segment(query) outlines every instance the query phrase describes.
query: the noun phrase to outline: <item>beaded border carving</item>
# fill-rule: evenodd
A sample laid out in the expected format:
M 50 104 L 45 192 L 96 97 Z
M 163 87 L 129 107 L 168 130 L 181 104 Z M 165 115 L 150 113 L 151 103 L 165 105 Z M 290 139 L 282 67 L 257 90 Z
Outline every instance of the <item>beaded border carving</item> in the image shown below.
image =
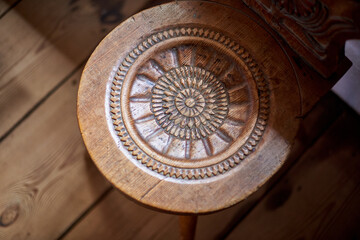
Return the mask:
M 228 37 L 211 29 L 199 27 L 175 27 L 165 30 L 163 30 L 151 35 L 139 44 L 127 55 L 120 65 L 113 79 L 110 94 L 110 113 L 115 131 L 123 145 L 131 154 L 136 161 L 138 161 L 149 169 L 165 176 L 191 180 L 202 179 L 219 175 L 228 171 L 233 168 L 255 150 L 265 130 L 270 112 L 270 91 L 266 80 L 259 66 L 245 49 Z M 168 165 L 154 159 L 149 156 L 137 146 L 130 136 L 123 123 L 120 105 L 120 96 L 122 85 L 131 66 L 141 54 L 153 46 L 165 40 L 180 37 L 187 37 L 185 36 L 203 38 L 217 42 L 233 52 L 242 60 L 250 71 L 255 80 L 258 92 L 259 104 L 259 109 L 257 119 L 254 127 L 250 135 L 246 141 L 234 155 L 218 163 L 209 166 L 198 168 L 181 168 Z

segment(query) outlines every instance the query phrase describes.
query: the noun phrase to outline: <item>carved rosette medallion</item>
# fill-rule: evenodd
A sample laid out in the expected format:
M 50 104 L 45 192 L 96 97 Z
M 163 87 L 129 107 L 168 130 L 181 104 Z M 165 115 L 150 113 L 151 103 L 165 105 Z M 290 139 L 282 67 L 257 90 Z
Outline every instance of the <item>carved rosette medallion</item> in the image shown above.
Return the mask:
M 203 69 L 197 67 L 183 66 L 181 67 L 172 69 L 161 77 L 158 80 L 152 90 L 151 109 L 158 124 L 170 135 L 183 140 L 196 140 L 204 138 L 216 131 L 223 123 L 227 116 L 228 112 L 228 94 L 222 82 L 217 80 L 213 74 Z
M 268 83 L 259 66 L 247 50 L 231 39 L 218 31 L 200 27 L 174 27 L 153 34 L 142 41 L 127 55 L 120 65 L 112 81 L 110 95 L 110 116 L 112 120 L 113 128 L 128 153 L 130 160 L 139 162 L 152 171 L 169 177 L 190 180 L 204 179 L 222 174 L 234 168 L 257 148 L 266 127 L 270 109 L 270 102 Z

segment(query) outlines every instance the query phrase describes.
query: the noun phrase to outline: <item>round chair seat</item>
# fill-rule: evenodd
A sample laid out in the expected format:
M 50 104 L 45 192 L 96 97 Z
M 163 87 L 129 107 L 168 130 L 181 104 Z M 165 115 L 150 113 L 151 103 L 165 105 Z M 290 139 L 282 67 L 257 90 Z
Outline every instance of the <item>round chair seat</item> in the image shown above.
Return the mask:
M 98 46 L 88 61 L 81 79 L 78 98 L 78 117 L 83 139 L 94 162 L 104 176 L 117 188 L 130 197 L 148 206 L 167 211 L 181 213 L 205 213 L 219 210 L 233 205 L 244 199 L 259 188 L 281 167 L 289 153 L 299 123 L 295 116 L 299 113 L 300 97 L 295 72 L 284 50 L 270 33 L 244 13 L 216 3 L 182 1 L 167 4 L 146 10 L 128 19 L 112 31 Z

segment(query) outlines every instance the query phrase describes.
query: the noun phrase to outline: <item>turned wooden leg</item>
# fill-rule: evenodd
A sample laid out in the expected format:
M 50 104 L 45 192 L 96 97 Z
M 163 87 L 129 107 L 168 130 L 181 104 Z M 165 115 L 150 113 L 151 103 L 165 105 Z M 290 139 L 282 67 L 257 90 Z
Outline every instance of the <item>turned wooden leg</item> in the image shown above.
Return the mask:
M 179 216 L 180 237 L 181 240 L 192 240 L 195 238 L 195 234 L 197 222 L 197 215 L 192 215 L 190 216 Z

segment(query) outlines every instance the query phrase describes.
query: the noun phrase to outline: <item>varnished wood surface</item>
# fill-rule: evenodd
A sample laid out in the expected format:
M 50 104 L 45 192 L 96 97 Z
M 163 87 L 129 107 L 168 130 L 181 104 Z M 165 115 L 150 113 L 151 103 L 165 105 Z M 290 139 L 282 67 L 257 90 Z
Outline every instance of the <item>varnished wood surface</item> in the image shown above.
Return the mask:
M 5 119 L 0 125 L 3 133 L 12 129 L 9 134 L 5 134 L 0 143 L 0 214 L 1 218 L 0 231 L 0 239 L 113 239 L 121 235 L 125 239 L 172 239 L 179 236 L 177 217 L 152 211 L 132 202 L 110 187 L 87 157 L 79 135 L 75 115 L 76 84 L 78 83 L 81 70 L 80 62 L 84 62 L 93 49 L 90 44 L 83 47 L 81 56 L 73 67 L 60 69 L 57 78 L 60 84 L 50 89 L 45 81 L 54 81 L 48 78 L 40 78 L 47 90 L 39 90 L 42 84 L 27 88 L 26 92 L 20 92 L 22 101 L 14 105 L 16 97 L 3 97 L 0 108 L 0 118 Z M 15 76 L 25 79 L 30 87 L 35 79 L 30 75 L 39 67 L 37 75 L 52 76 L 54 67 L 48 67 L 54 65 L 61 68 L 62 59 L 61 55 L 67 56 L 70 49 L 76 53 L 76 48 L 81 46 L 83 42 L 71 43 L 70 37 L 63 38 L 62 47 L 54 48 L 42 59 L 31 54 L 20 61 L 15 61 L 31 51 L 38 41 L 46 41 L 52 34 L 41 34 L 44 24 L 51 27 L 46 31 L 51 33 L 52 22 L 45 23 L 48 16 L 58 16 L 59 27 L 52 33 L 61 40 L 62 32 L 69 28 L 61 24 L 68 17 L 76 24 L 77 19 L 83 17 L 86 11 L 90 15 L 84 19 L 98 19 L 99 23 L 86 26 L 94 33 L 100 33 L 102 28 L 109 30 L 115 25 L 100 23 L 101 9 L 106 7 L 94 5 L 92 1 L 77 1 L 81 8 L 72 13 L 70 1 L 41 1 L 39 11 L 34 10 L 30 5 L 39 6 L 39 0 L 21 0 L 19 4 L 4 15 L 0 20 L 0 29 L 8 29 L 0 37 L 15 40 L 11 42 L 2 41 L 0 45 L 1 58 L 0 59 L 1 83 L 6 82 L 12 88 L 7 88 L 6 92 L 16 92 L 21 90 L 22 84 L 9 84 L 16 79 L 7 76 L 3 66 Z M 257 196 L 234 207 L 218 213 L 206 216 L 200 216 L 197 228 L 196 239 L 222 239 L 232 231 L 252 209 L 267 191 L 265 189 Z M 310 146 L 336 118 L 342 110 L 340 102 L 336 97 L 325 100 L 319 109 L 311 112 L 305 119 L 310 120 L 305 126 L 302 137 L 297 141 L 306 143 L 303 148 Z M 341 233 L 347 226 L 349 234 L 355 231 L 359 209 L 349 200 L 351 211 L 346 210 L 332 218 L 336 223 L 324 235 Z M 23 36 L 24 25 L 36 29 L 41 36 L 34 41 L 34 34 L 26 35 L 34 45 L 24 43 L 25 39 L 15 36 Z M 91 34 L 87 39 L 95 46 L 102 35 Z M 347 190 L 342 193 L 344 198 L 357 199 L 357 194 Z M 345 156 L 348 148 L 334 148 L 334 152 L 338 151 Z M 15 108 L 23 104 L 28 107 L 17 114 Z M 341 211 L 341 204 L 334 204 L 332 210 Z M 333 176 L 342 174 L 338 168 L 333 168 Z M 351 130 L 345 137 L 357 138 Z M 312 176 L 316 181 L 327 173 Z M 29 98 L 24 96 L 40 96 L 28 103 Z M 276 222 L 285 224 L 286 219 L 277 218 Z M 308 228 L 309 235 L 314 234 L 316 229 Z M 344 187 L 351 190 L 353 186 L 348 182 Z M 311 205 L 317 203 L 310 198 L 307 203 Z M 340 239 L 354 239 L 355 233 L 352 237 L 345 236 Z M 18 116 L 7 121 L 7 116 Z M 272 221 L 266 213 L 266 221 Z M 312 191 L 313 196 L 318 196 L 316 191 Z M 22 21 L 29 23 L 16 25 Z M 127 12 L 120 10 L 125 17 Z M 70 33 L 76 35 L 76 29 Z M 20 8 L 21 4 L 27 8 Z M 52 2 L 54 6 L 48 7 Z
M 0 227 L 0 239 L 24 239 L 28 237 L 35 239 L 50 239 L 58 236 L 104 192 L 109 186 L 91 162 L 82 143 L 80 135 L 76 126 L 76 109 L 74 105 L 80 73 L 79 70 L 43 104 L 5 139 L 0 146 L 0 214 L 1 218 Z
M 11 0 L 7 1 L 0 1 L 0 18 L 4 16 L 10 9 L 16 5 L 18 1 L 14 0 Z
M 244 0 L 248 6 L 258 13 L 267 23 L 277 30 L 277 31 L 298 54 L 308 61 L 310 65 L 326 78 L 330 77 L 339 67 L 344 60 L 344 52 L 343 47 L 347 39 L 355 39 L 360 37 L 360 20 L 358 16 L 360 9 L 360 4 L 356 1 L 349 0 L 343 1 L 333 1 L 325 0 L 317 1 L 287 0 L 278 1 L 258 0 Z
M 220 4 L 189 1 L 181 1 L 154 7 L 131 17 L 113 30 L 98 46 L 87 63 L 81 79 L 78 101 L 78 116 L 80 128 L 86 147 L 98 168 L 115 187 L 142 203 L 161 210 L 179 213 L 208 213 L 229 207 L 243 200 L 265 183 L 284 163 L 291 149 L 299 124 L 302 101 L 297 71 L 283 46 L 260 24 L 243 13 Z M 214 17 L 217 13 L 220 19 Z
M 4 137 L 28 112 L 52 90 L 56 87 L 82 64 L 101 39 L 122 19 L 129 16 L 139 10 L 146 1 L 140 2 L 135 8 L 127 1 L 123 2 L 124 9 L 118 9 L 119 18 L 116 22 L 102 22 L 101 11 L 104 7 L 89 1 L 51 1 L 39 0 L 35 1 L 25 0 L 19 3 L 1 19 L 0 30 L 0 39 L 1 45 L 0 56 L 7 61 L 2 61 L 0 67 L 0 123 L 0 139 Z M 9 100 L 17 107 L 12 107 L 8 104 Z
M 199 217 L 197 226 L 196 239 L 222 239 L 230 233 L 233 228 L 237 226 L 248 213 L 267 192 L 272 185 L 277 183 L 277 180 L 292 166 L 290 164 L 271 181 L 245 201 L 231 208 L 212 214 Z M 104 220 L 101 214 L 103 212 L 110 213 L 114 212 L 116 208 L 127 204 L 128 199 L 124 198 L 120 193 L 115 193 L 100 202 L 84 219 L 69 232 L 65 239 L 78 239 L 81 235 L 88 239 L 96 239 L 100 236 L 107 238 L 111 235 L 118 236 L 125 236 L 117 223 L 125 221 L 129 218 L 126 215 L 119 213 L 111 215 L 111 220 L 106 221 L 106 227 L 102 228 L 96 228 L 93 226 L 101 225 Z M 344 111 L 344 107 L 334 95 L 330 94 L 325 97 L 304 120 L 302 135 L 298 138 L 296 146 L 288 162 L 292 163 L 296 162 L 299 156 L 321 136 L 324 132 Z M 152 236 L 156 239 L 166 239 L 172 231 L 174 234 L 179 235 L 178 230 L 174 231 L 178 227 L 177 216 L 173 216 L 171 222 L 164 226 L 160 224 L 157 229 L 158 233 L 154 236 L 153 234 L 149 235 L 149 240 Z M 135 212 L 142 211 L 143 207 L 129 204 L 134 208 L 128 208 Z M 163 218 L 168 219 L 168 214 L 157 213 L 156 216 Z M 137 232 L 130 236 L 124 237 L 129 239 L 138 238 Z M 132 223 L 134 229 L 141 228 L 135 220 Z M 164 220 L 156 220 L 161 222 Z
M 275 239 L 357 239 L 360 235 L 359 223 L 360 217 L 360 140 L 359 116 L 354 113 L 345 112 L 327 131 L 301 158 L 295 165 L 239 225 L 235 229 L 227 239 L 268 239 L 270 235 Z
M 179 235 L 178 220 L 178 216 L 169 214 L 160 213 L 140 206 L 126 198 L 120 193 L 120 192 L 113 190 L 87 214 L 63 239 L 66 240 L 89 239 L 89 240 L 104 239 L 168 239 L 177 238 Z
M 197 223 L 198 216 L 196 215 L 189 215 L 185 216 L 179 216 L 180 237 L 181 240 L 194 240 Z
M 0 129 L 0 167 L 1 175 L 0 214 L 1 218 L 0 231 L 0 239 L 53 239 L 58 237 L 110 187 L 94 167 L 85 150 L 78 130 L 76 116 L 76 95 L 83 62 L 98 42 L 117 22 L 104 24 L 98 16 L 103 8 L 86 1 L 79 2 L 47 1 L 33 1 L 23 0 L 0 18 L 0 51 L 1 55 L 0 74 L 0 116 L 1 120 Z M 119 12 L 124 11 L 118 21 L 141 8 L 143 4 L 132 6 L 127 1 Z M 11 6 L 15 1 L 1 1 L 2 6 Z
M 238 6 L 239 11 L 223 4 L 191 1 L 181 1 L 158 6 L 136 14 L 115 28 L 98 46 L 87 63 L 81 79 L 78 98 L 78 116 L 80 129 L 89 153 L 102 174 L 120 191 L 142 203 L 161 210 L 178 213 L 208 213 L 229 207 L 243 200 L 269 180 L 287 159 L 294 142 L 300 119 L 332 85 L 338 76 L 324 80 L 320 75 L 306 65 L 307 59 L 302 59 L 284 44 L 280 40 L 270 27 L 262 24 L 262 20 L 255 16 L 246 15 L 250 10 L 245 6 Z

